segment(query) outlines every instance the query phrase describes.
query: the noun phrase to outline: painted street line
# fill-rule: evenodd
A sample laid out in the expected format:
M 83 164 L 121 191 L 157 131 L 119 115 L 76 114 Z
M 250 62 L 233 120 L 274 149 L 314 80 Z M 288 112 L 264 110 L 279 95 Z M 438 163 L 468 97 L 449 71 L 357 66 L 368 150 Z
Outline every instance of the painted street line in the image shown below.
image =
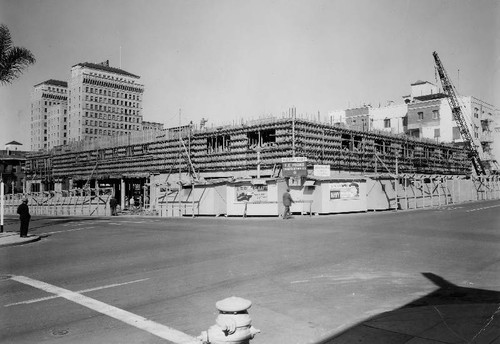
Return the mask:
M 492 205 L 494 206 L 489 206 L 478 208 L 468 210 L 465 212 L 471 212 L 483 210 L 497 207 L 500 207 L 500 205 Z
M 185 344 L 199 342 L 196 338 L 167 326 L 154 322 L 143 317 L 110 305 L 75 292 L 23 276 L 11 276 L 11 279 L 19 282 L 61 297 L 78 304 L 123 322 L 127 324 L 148 332 L 154 335 L 177 344 Z
M 85 293 L 104 289 L 121 286 L 125 285 L 139 282 L 144 281 L 150 279 L 148 278 L 144 278 L 146 279 L 141 279 L 127 282 L 114 284 L 98 287 L 77 291 L 77 293 Z M 17 305 L 28 304 L 44 301 L 58 298 L 60 296 L 56 295 L 52 295 L 54 296 L 51 296 L 40 298 L 23 301 L 9 304 L 8 304 L 3 307 L 8 307 Z
M 95 228 L 95 227 L 91 226 L 93 227 L 85 227 L 70 229 L 66 230 L 56 231 L 44 233 L 45 234 L 54 234 L 68 232 L 83 230 Z

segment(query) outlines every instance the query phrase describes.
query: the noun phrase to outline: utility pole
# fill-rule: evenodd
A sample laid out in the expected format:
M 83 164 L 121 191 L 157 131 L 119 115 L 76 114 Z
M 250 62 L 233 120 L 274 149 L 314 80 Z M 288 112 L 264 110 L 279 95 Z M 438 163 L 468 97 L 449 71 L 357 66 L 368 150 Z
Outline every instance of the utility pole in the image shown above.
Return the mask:
M 179 214 L 180 218 L 182 214 L 181 209 L 181 178 L 182 170 L 181 166 L 182 160 L 181 151 L 182 147 L 181 130 L 181 109 L 179 109 L 179 128 L 178 132 L 179 138 L 179 178 L 178 185 L 179 183 L 178 196 Z
M 4 186 L 3 179 L 0 175 L 0 233 L 3 233 L 4 221 Z

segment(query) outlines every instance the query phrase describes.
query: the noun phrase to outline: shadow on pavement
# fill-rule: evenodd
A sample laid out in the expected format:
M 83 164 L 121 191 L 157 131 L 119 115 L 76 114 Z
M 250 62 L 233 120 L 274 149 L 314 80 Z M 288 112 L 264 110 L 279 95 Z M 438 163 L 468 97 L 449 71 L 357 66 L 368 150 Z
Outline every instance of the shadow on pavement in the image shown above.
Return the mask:
M 449 343 L 500 344 L 500 292 L 489 290 L 460 287 L 449 282 L 441 277 L 431 273 L 422 274 L 440 288 L 400 308 L 373 317 L 329 338 L 321 340 L 317 344 L 365 343 L 376 344 L 394 344 L 398 343 L 416 344 Z

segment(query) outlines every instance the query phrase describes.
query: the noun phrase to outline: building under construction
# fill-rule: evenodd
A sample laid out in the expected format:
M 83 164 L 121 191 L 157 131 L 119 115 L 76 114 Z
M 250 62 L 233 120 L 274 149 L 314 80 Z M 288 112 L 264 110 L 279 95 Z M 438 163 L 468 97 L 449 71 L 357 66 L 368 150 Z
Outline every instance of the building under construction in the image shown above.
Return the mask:
M 40 214 L 79 215 L 92 214 L 109 215 L 109 198 L 114 195 L 122 209 L 138 208 L 160 216 L 201 215 L 263 215 L 278 216 L 281 212 L 281 195 L 288 186 L 296 202 L 291 211 L 313 214 L 325 214 L 356 211 L 417 208 L 455 203 L 470 200 L 500 198 L 498 176 L 474 179 L 470 156 L 463 148 L 412 137 L 381 132 L 358 131 L 310 119 L 298 118 L 293 108 L 284 118 L 268 118 L 209 128 L 200 128 L 190 125 L 161 130 L 153 130 L 92 141 L 80 141 L 46 152 L 39 152 L 28 156 L 26 164 L 26 193 L 34 195 L 31 203 Z M 294 163 L 300 165 L 298 169 L 290 168 Z
M 330 165 L 331 171 L 361 173 L 392 172 L 419 174 L 465 175 L 471 173 L 471 163 L 465 151 L 451 145 L 437 144 L 429 140 L 421 140 L 402 135 L 396 136 L 387 133 L 363 132 L 290 116 L 282 119 L 273 118 L 233 125 L 196 130 L 192 125 L 163 131 L 145 131 L 132 136 L 122 136 L 104 141 L 83 142 L 53 150 L 47 153 L 37 153 L 29 156 L 26 168 L 31 191 L 44 191 L 57 189 L 56 184 L 79 186 L 96 181 L 111 184 L 122 179 L 141 179 L 145 182 L 152 175 L 165 174 L 173 178 L 179 173 L 195 180 L 235 177 L 256 177 L 259 169 L 261 177 L 279 177 L 282 158 L 297 157 L 307 157 L 307 166 L 312 169 L 315 164 Z

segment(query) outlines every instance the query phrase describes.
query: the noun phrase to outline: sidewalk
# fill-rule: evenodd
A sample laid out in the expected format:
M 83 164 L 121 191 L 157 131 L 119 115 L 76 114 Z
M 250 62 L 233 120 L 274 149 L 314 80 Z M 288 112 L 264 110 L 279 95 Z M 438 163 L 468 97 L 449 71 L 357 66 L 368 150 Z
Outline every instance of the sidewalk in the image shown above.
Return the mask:
M 2 232 L 4 233 L 0 233 L 0 247 L 19 245 L 20 245 L 40 240 L 40 236 L 36 235 L 29 235 L 25 238 L 21 238 L 18 232 Z

